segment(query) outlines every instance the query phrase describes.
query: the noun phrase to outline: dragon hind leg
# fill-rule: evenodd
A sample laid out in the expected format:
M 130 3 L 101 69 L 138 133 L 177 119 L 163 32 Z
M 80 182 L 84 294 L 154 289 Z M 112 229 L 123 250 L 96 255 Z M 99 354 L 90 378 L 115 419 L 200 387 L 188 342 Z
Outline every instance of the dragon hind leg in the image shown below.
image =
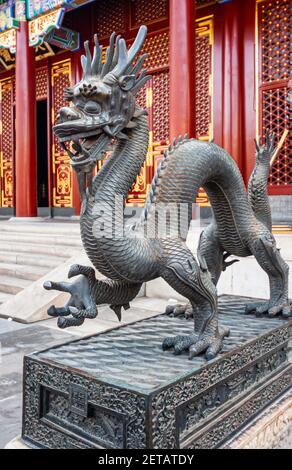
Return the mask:
M 260 237 L 251 249 L 252 252 L 259 264 L 267 274 L 269 278 L 270 288 L 270 299 L 263 303 L 255 303 L 246 306 L 246 314 L 251 313 L 262 314 L 266 313 L 271 316 L 275 316 L 279 313 L 286 317 L 292 316 L 292 305 L 288 298 L 288 278 L 289 268 L 287 264 L 281 256 L 279 251 L 276 246 L 276 243 L 272 235 L 269 233 Z
M 222 272 L 229 266 L 239 260 L 227 261 L 227 259 L 230 255 L 229 253 L 225 253 L 220 242 L 215 221 L 211 222 L 201 233 L 197 250 L 198 250 L 199 254 L 206 262 L 213 284 L 216 286 Z M 190 302 L 186 304 L 171 304 L 166 307 L 165 313 L 171 316 L 183 315 L 188 319 L 194 317 L 194 313 L 193 308 Z
M 229 330 L 225 329 L 219 331 L 218 322 L 217 299 L 216 288 L 212 282 L 210 274 L 205 263 L 199 266 L 191 253 L 187 249 L 180 254 L 180 257 L 173 260 L 169 260 L 161 275 L 174 289 L 189 300 L 194 316 L 194 333 L 186 336 L 177 336 L 165 338 L 162 345 L 163 350 L 174 348 L 174 354 L 179 354 L 184 351 L 189 351 L 189 359 L 201 353 L 205 353 L 207 359 L 213 359 L 223 347 L 223 338 L 229 334 Z

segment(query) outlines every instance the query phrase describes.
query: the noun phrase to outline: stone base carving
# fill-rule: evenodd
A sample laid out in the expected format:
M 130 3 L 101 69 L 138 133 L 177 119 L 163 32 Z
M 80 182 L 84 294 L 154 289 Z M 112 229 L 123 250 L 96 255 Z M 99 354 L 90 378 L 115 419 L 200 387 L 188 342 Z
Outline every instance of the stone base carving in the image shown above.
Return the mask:
M 292 449 L 292 388 L 287 392 L 285 393 L 270 406 L 264 410 L 261 414 L 251 421 L 251 423 L 243 429 L 228 442 L 224 446 L 224 448 L 234 449 Z
M 291 386 L 291 351 L 289 360 L 289 342 L 292 336 L 292 322 L 279 318 L 257 317 L 243 314 L 245 304 L 250 300 L 242 297 L 222 296 L 220 300 L 220 325 L 231 327 L 231 336 L 226 339 L 223 352 L 209 363 L 202 356 L 189 361 L 186 355 L 174 356 L 170 351 L 162 352 L 161 342 L 166 336 L 191 333 L 192 323 L 181 317 L 171 317 L 161 315 L 83 339 L 77 340 L 27 356 L 24 363 L 24 384 L 23 437 L 24 441 L 35 446 L 45 448 L 152 448 L 156 449 L 191 448 L 212 448 L 221 447 L 258 414 Z

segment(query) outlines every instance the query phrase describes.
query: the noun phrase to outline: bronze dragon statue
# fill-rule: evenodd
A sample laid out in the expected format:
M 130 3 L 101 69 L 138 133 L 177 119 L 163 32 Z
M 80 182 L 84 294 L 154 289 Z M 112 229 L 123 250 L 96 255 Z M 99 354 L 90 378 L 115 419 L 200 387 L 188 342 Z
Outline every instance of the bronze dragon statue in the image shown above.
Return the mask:
M 62 308 L 51 306 L 48 311 L 49 315 L 58 317 L 58 326 L 62 328 L 81 325 L 85 319 L 97 317 L 97 305 L 108 303 L 120 319 L 122 308 L 129 308 L 129 302 L 135 298 L 144 282 L 160 277 L 189 300 L 189 305 L 167 308 L 168 313 L 186 312 L 194 317 L 194 332 L 190 336 L 165 338 L 162 349 L 173 348 L 176 355 L 188 349 L 190 358 L 201 353 L 211 360 L 221 350 L 224 337 L 230 332 L 219 327 L 216 285 L 222 271 L 230 264 L 226 259 L 229 255 L 243 257 L 253 255 L 270 278 L 270 299 L 262 305 L 253 305 L 246 310 L 259 313 L 291 315 L 291 306 L 288 299 L 288 267 L 280 255 L 271 231 L 271 216 L 266 188 L 270 161 L 274 148 L 274 137 L 267 136 L 266 146 L 257 145 L 256 163 L 247 193 L 239 169 L 231 156 L 214 143 L 179 137 L 165 153 L 154 177 L 140 220 L 132 225 L 123 224 L 124 211 L 115 211 L 115 217 L 123 226 L 122 232 L 112 233 L 112 215 L 118 198 L 125 200 L 146 158 L 148 143 L 148 129 L 146 112 L 138 106 L 135 96 L 149 78 L 143 64 L 147 54 L 138 57 L 148 29 L 142 25 L 132 46 L 127 50 L 125 40 L 113 33 L 106 54 L 106 61 L 102 63 L 102 49 L 96 37 L 93 58 L 87 41 L 84 45 L 86 54 L 82 56 L 83 78 L 79 83 L 65 91 L 65 97 L 72 105 L 60 110 L 54 131 L 61 144 L 68 152 L 77 175 L 82 205 L 80 221 L 82 242 L 92 265 L 107 278 L 97 281 L 93 267 L 73 265 L 68 274 L 69 278 L 77 276 L 74 281 L 57 283 L 46 280 L 44 287 L 71 293 L 68 303 Z M 212 205 L 214 220 L 201 235 L 196 259 L 185 243 L 186 233 L 175 231 L 170 217 L 166 217 L 166 231 L 162 236 L 157 229 L 157 207 L 171 204 L 177 206 L 178 220 L 186 219 L 189 225 L 191 218 L 191 208 L 200 187 L 204 188 Z M 93 174 L 98 160 L 106 160 L 93 179 Z M 109 149 L 113 150 L 106 159 L 105 154 Z M 100 229 L 98 236 L 95 229 L 98 225 Z

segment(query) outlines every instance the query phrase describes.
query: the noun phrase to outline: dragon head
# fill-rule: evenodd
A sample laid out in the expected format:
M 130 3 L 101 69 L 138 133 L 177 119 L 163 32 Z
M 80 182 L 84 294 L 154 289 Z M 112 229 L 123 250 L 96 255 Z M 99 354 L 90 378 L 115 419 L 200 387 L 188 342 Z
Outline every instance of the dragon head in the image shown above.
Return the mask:
M 264 145 L 260 145 L 260 141 L 255 140 L 256 154 L 256 161 L 260 163 L 269 164 L 275 150 L 275 137 L 276 137 L 275 133 L 270 134 L 270 132 L 267 128 L 266 133 L 265 139 L 265 143 Z
M 98 42 L 97 35 L 94 36 L 94 52 L 92 58 L 88 41 L 84 43 L 85 53 L 81 58 L 83 73 L 82 80 L 74 86 L 65 90 L 65 100 L 70 102 L 70 106 L 61 108 L 58 114 L 56 123 L 53 129 L 62 146 L 68 153 L 71 158 L 71 164 L 77 169 L 85 168 L 104 158 L 105 150 L 114 138 L 118 139 L 127 138 L 123 130 L 134 127 L 135 123 L 131 121 L 135 112 L 135 95 L 150 77 L 147 74 L 147 70 L 141 68 L 148 54 L 144 54 L 133 64 L 136 57 L 143 45 L 147 31 L 146 26 L 141 26 L 133 44 L 128 51 L 124 39 L 119 36 L 115 37 L 115 33 L 111 34 L 109 46 L 106 51 L 106 58 L 103 64 L 102 59 L 102 47 Z M 70 142 L 76 153 L 70 151 L 69 146 Z

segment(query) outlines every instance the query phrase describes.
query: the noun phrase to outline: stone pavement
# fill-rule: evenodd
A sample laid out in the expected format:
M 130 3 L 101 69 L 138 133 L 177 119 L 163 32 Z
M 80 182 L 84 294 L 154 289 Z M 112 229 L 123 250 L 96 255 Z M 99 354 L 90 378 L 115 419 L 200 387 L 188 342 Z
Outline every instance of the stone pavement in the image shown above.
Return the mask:
M 22 408 L 22 377 L 23 355 L 68 341 L 77 337 L 81 337 L 111 329 L 120 325 L 113 311 L 106 306 L 100 306 L 98 318 L 91 320 L 86 320 L 81 327 L 61 330 L 56 326 L 56 319 L 53 318 L 32 324 L 23 324 L 0 318 L 0 345 L 1 349 L 0 362 L 0 448 L 4 448 L 7 443 L 20 434 L 21 430 Z M 128 324 L 144 318 L 151 317 L 159 312 L 163 312 L 168 300 L 142 297 L 131 302 L 132 309 L 123 312 L 122 324 Z

